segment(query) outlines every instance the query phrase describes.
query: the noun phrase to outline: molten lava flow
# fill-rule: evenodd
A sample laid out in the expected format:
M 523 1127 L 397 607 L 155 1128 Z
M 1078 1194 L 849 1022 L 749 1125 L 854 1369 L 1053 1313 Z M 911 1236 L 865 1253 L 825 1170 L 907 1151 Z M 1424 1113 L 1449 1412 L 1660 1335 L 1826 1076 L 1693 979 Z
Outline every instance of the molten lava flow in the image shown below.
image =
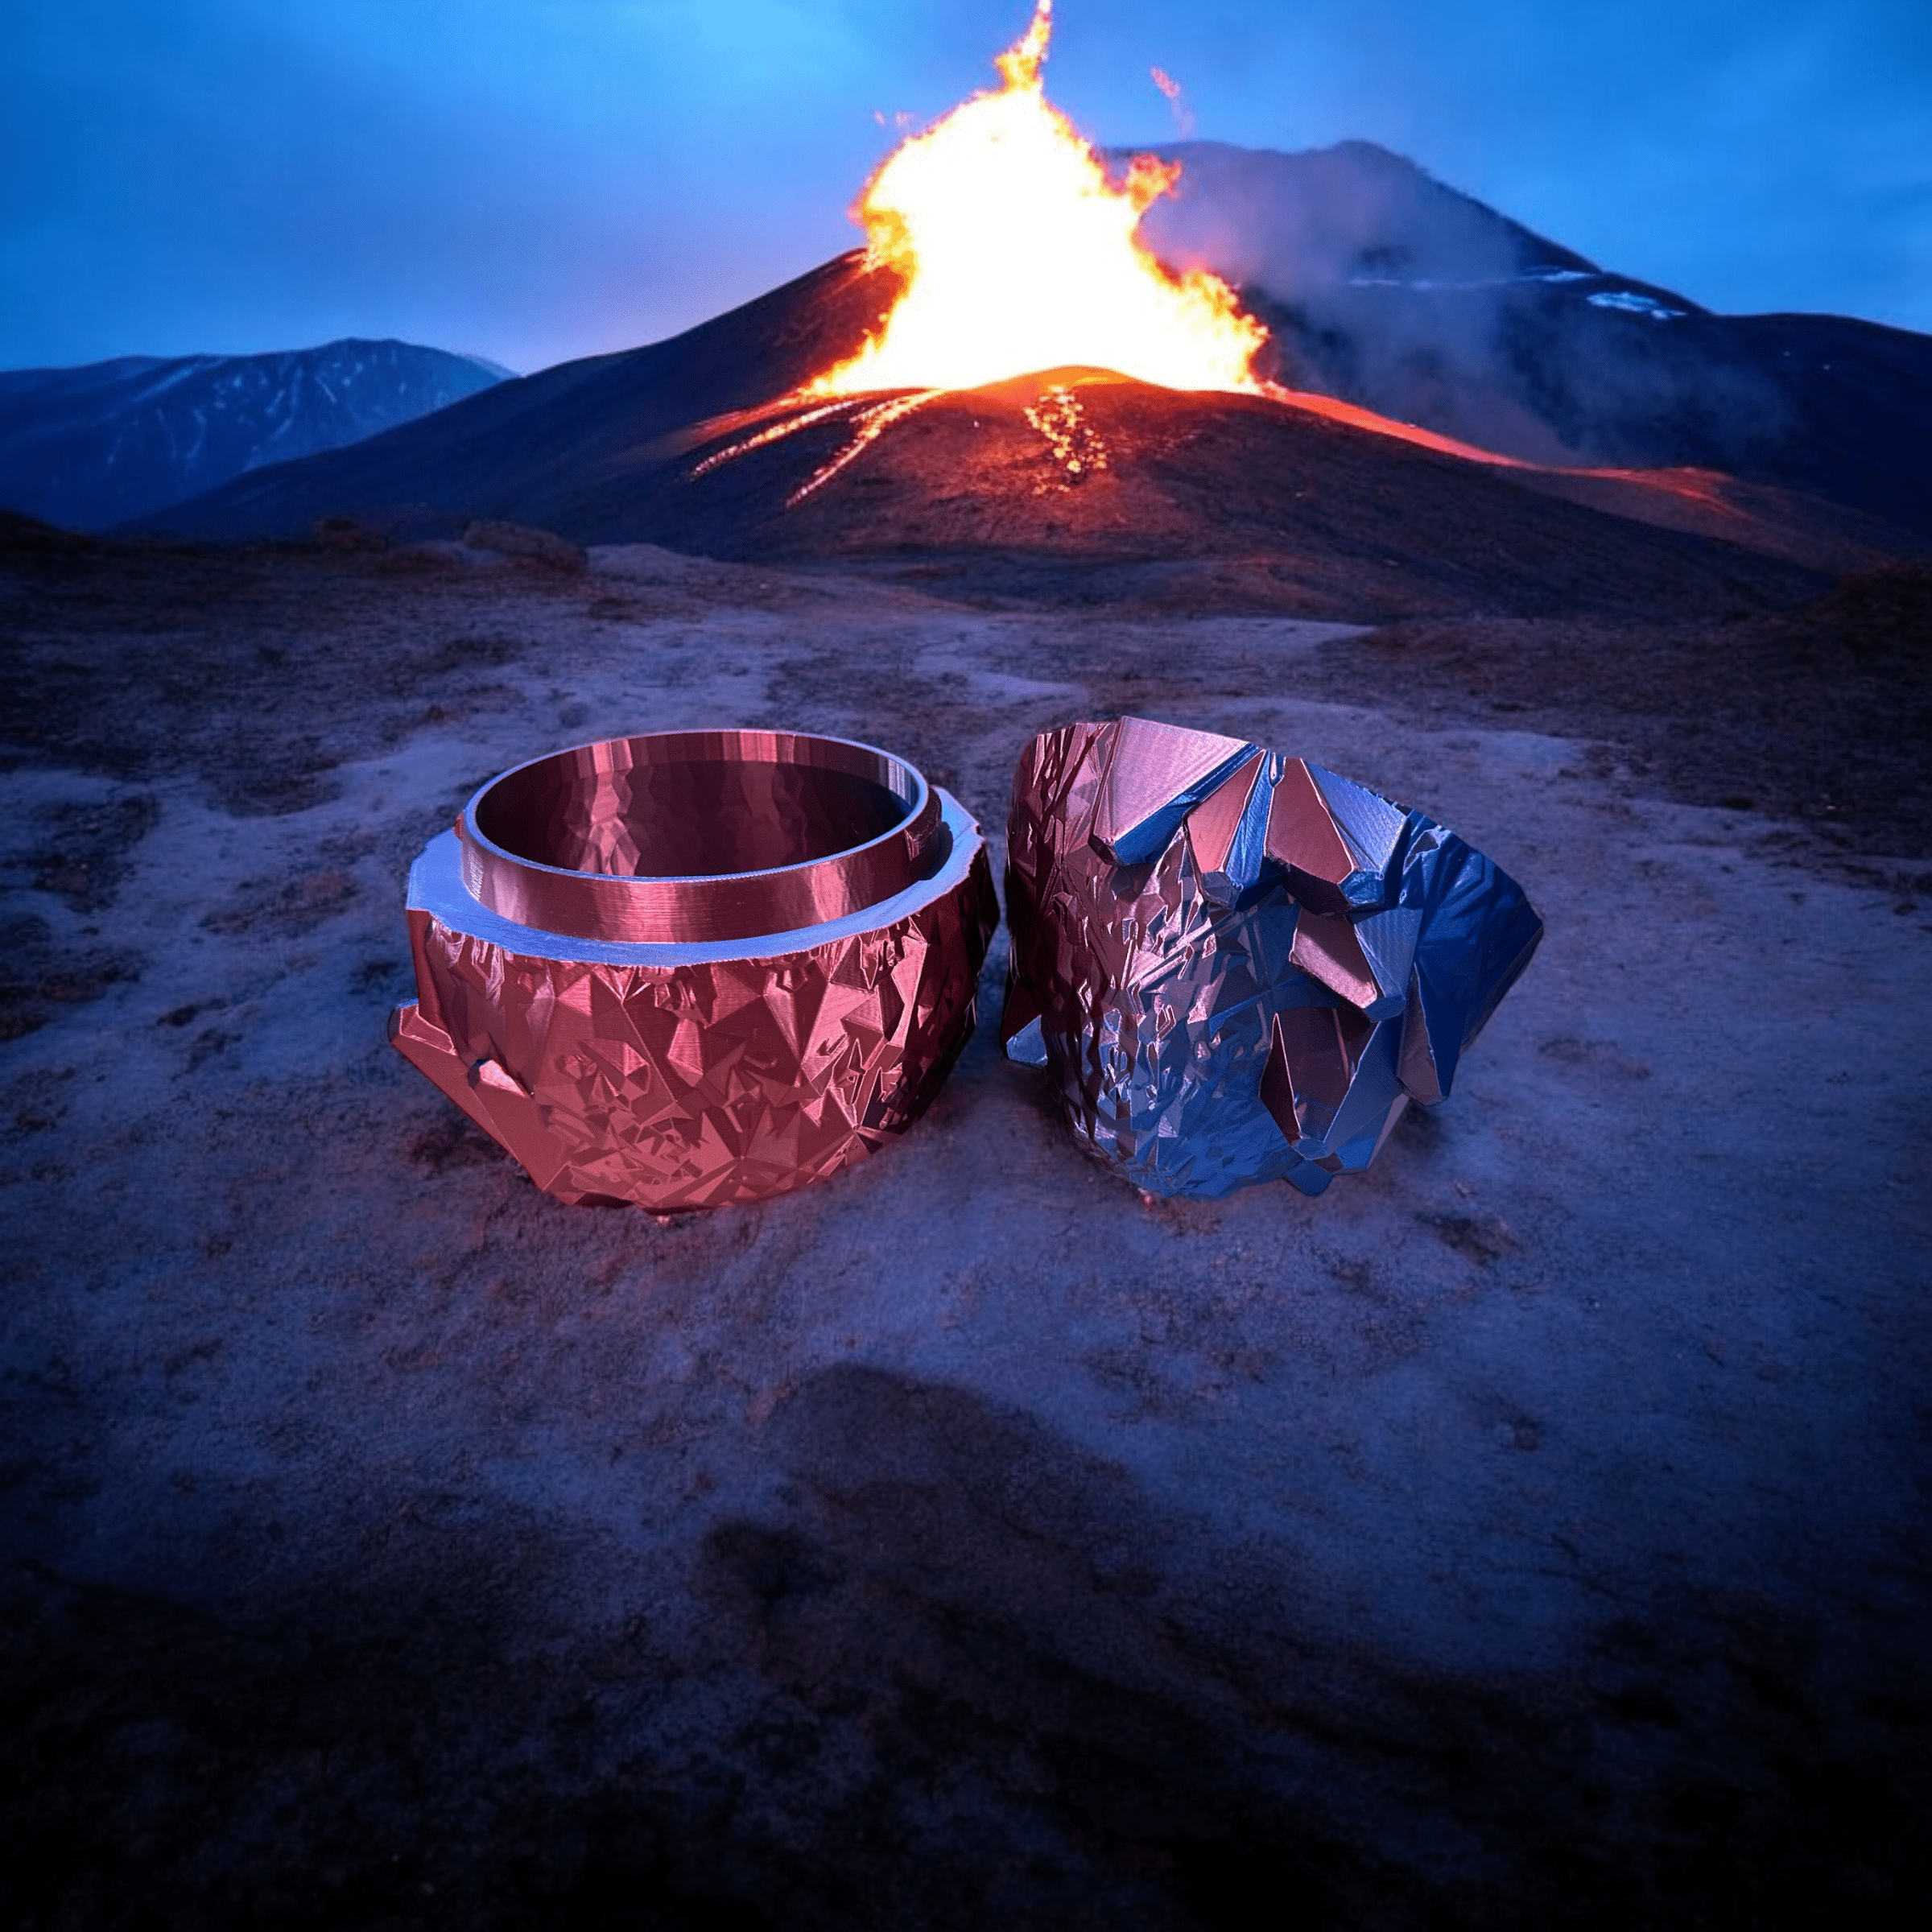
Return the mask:
M 1004 85 L 976 97 L 895 151 L 873 178 L 856 212 L 868 229 L 869 260 L 898 268 L 907 285 L 879 334 L 857 356 L 811 385 L 815 394 L 980 387 L 1026 374 L 1071 366 L 1098 367 L 1175 390 L 1261 390 L 1249 366 L 1266 331 L 1242 312 L 1228 285 L 1203 271 L 1173 277 L 1137 241 L 1140 217 L 1179 178 L 1179 166 L 1137 158 L 1123 186 L 1111 181 L 1095 151 L 1045 99 L 1041 74 L 1051 29 L 1051 0 L 1040 0 L 1026 35 L 997 60 Z

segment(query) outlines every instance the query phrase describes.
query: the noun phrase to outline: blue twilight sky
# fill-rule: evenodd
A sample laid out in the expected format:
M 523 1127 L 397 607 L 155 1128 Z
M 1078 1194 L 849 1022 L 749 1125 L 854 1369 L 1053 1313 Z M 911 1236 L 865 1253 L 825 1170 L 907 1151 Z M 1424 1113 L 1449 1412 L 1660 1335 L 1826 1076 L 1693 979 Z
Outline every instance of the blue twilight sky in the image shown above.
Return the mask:
M 1025 0 L 0 0 L 0 368 L 77 362 L 124 353 L 291 348 L 347 334 L 399 336 L 487 355 L 521 370 L 670 334 L 806 270 L 857 239 L 844 212 L 892 142 L 894 115 L 923 123 L 991 79 L 990 57 L 1025 26 Z M 1087 134 L 1106 144 L 1173 137 L 1176 118 L 1148 76 L 1156 64 L 1179 80 L 1198 137 L 1292 149 L 1357 136 L 1377 140 L 1567 246 L 1721 310 L 1830 309 L 1932 332 L 1932 0 L 1060 0 L 1047 91 Z

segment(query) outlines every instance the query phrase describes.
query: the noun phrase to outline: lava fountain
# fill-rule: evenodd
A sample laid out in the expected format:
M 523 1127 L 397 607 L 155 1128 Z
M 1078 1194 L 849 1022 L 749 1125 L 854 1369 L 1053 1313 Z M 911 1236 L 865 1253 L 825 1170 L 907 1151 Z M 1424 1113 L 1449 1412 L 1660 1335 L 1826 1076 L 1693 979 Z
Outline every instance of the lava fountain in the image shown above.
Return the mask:
M 1137 156 L 1121 182 L 1045 95 L 1042 76 L 1051 27 L 1051 0 L 1039 0 L 1026 33 L 997 60 L 1003 85 L 976 96 L 898 147 L 873 177 L 853 213 L 868 231 L 868 266 L 896 269 L 905 285 L 898 301 L 860 353 L 811 384 L 811 394 L 832 397 L 883 390 L 971 389 L 1060 367 L 1096 367 L 1173 390 L 1261 391 L 1250 364 L 1267 336 L 1222 280 L 1203 271 L 1172 275 L 1137 240 L 1141 217 L 1180 176 L 1179 165 Z
M 786 501 L 793 508 L 836 477 L 896 425 L 949 392 L 985 388 L 1029 377 L 1049 378 L 1023 415 L 1051 451 L 1059 485 L 1079 483 L 1112 465 L 1065 371 L 1104 371 L 1173 390 L 1240 392 L 1491 466 L 1521 467 L 1513 460 L 1322 394 L 1302 393 L 1257 377 L 1252 365 L 1269 336 L 1226 283 L 1204 270 L 1172 273 L 1142 243 L 1137 231 L 1146 211 L 1180 180 L 1180 165 L 1138 155 L 1119 180 L 1045 95 L 1042 76 L 1052 23 L 1052 0 L 1038 0 L 1026 34 L 997 60 L 1002 85 L 975 96 L 896 149 L 873 177 L 852 213 L 868 231 L 867 268 L 894 271 L 900 293 L 858 353 L 791 392 L 705 426 L 737 436 L 694 464 L 693 478 L 807 430 L 837 423 L 846 440 Z M 1156 69 L 1156 83 L 1171 101 L 1179 89 Z

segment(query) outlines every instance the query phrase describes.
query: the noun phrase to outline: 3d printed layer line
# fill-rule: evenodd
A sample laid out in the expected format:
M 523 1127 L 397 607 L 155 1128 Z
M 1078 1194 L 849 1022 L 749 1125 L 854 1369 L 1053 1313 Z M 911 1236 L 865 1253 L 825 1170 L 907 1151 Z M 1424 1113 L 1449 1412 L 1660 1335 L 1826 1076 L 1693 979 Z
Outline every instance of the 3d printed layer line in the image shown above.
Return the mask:
M 1518 885 L 1449 830 L 1330 771 L 1239 740 L 1128 716 L 1115 724 L 1078 723 L 1034 739 L 1018 761 L 1010 811 L 1006 907 L 1013 949 L 1002 1031 L 1009 1057 L 1047 1068 L 1077 1141 L 1150 1193 L 1218 1195 L 1249 1183 L 1282 1177 L 1314 1195 L 1337 1173 L 1367 1167 L 1410 1099 L 1431 1104 L 1447 1095 L 1459 1060 L 1534 953 L 1543 927 Z
M 658 1211 L 753 1201 L 830 1176 L 902 1131 L 924 1110 L 972 1029 L 976 980 L 997 912 L 980 829 L 955 800 L 886 752 L 824 736 L 753 731 L 663 733 L 582 745 L 512 769 L 479 790 L 452 830 L 431 840 L 411 869 L 407 910 L 419 995 L 391 1017 L 393 1044 L 561 1201 L 632 1202 Z

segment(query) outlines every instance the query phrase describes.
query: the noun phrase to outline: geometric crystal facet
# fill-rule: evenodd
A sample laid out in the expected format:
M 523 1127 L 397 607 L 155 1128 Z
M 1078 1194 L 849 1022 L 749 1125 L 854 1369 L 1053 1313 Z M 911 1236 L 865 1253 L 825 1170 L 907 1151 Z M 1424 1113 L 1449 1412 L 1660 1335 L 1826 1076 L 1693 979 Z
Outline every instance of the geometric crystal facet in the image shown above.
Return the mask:
M 1044 1067 L 1078 1142 L 1147 1192 L 1216 1195 L 1260 1179 L 1285 1179 L 1309 1194 L 1370 1163 L 1410 1099 L 1431 1104 L 1447 1095 L 1459 1059 L 1534 952 L 1542 926 L 1516 883 L 1446 828 L 1323 768 L 1263 751 L 1244 740 L 1128 718 L 1115 724 L 1076 724 L 1036 737 L 1020 756 L 1009 813 L 1007 907 L 1011 947 L 1004 1037 L 1011 1058 Z
M 1121 865 L 1133 866 L 1154 857 L 1166 846 L 1187 811 L 1214 793 L 1255 750 L 1246 742 L 1132 717 L 1121 720 L 1102 780 L 1090 838 L 1100 855 Z
M 1238 906 L 1261 885 L 1269 864 L 1264 844 L 1271 799 L 1265 755 L 1257 751 L 1243 762 L 1196 807 L 1185 815 L 1187 835 L 1203 889 L 1216 902 L 1232 908 Z
M 972 1030 L 977 978 L 997 911 L 979 829 L 954 800 L 885 753 L 803 734 L 708 732 L 605 741 L 518 768 L 480 791 L 456 829 L 431 840 L 411 870 L 408 917 L 419 994 L 391 1018 L 393 1044 L 560 1201 L 631 1202 L 659 1212 L 755 1201 L 835 1174 L 903 1130 L 926 1108 Z

